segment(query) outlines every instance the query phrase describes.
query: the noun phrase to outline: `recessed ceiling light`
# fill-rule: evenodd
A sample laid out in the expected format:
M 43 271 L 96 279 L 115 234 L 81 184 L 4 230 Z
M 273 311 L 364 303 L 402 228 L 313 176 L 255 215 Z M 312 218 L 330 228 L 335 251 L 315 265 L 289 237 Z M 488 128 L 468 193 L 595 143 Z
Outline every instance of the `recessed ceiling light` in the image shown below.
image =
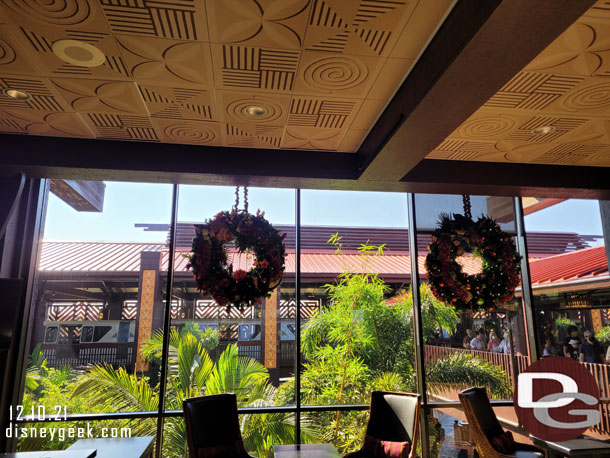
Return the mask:
M 554 126 L 541 126 L 532 130 L 531 133 L 534 135 L 541 135 L 548 134 L 555 131 L 556 130 Z
M 251 105 L 249 106 L 248 106 L 243 109 L 243 113 L 247 115 L 247 116 L 256 117 L 260 117 L 264 116 L 268 113 L 268 109 L 266 107 L 259 105 Z
M 31 98 L 31 95 L 27 92 L 22 90 L 11 88 L 7 88 L 3 90 L 3 93 L 9 97 L 19 100 L 27 100 Z
M 106 58 L 103 52 L 96 47 L 88 43 L 76 40 L 58 40 L 52 44 L 52 49 L 56 56 L 68 63 L 76 66 L 93 67 L 101 65 L 105 62 Z

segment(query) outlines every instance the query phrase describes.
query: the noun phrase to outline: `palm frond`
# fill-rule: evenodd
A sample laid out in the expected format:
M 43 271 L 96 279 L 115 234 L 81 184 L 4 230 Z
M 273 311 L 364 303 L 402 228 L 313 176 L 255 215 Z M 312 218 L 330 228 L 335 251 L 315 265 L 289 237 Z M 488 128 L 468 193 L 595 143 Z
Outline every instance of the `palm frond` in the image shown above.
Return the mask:
M 512 395 L 512 386 L 509 384 L 507 375 L 501 368 L 481 359 L 469 354 L 453 354 L 447 358 L 438 361 L 428 367 L 426 373 L 426 377 L 428 389 L 434 393 L 440 393 L 455 389 L 464 389 L 473 386 L 482 386 L 488 388 L 493 397 L 501 399 L 509 399 Z
M 153 390 L 145 378 L 139 378 L 135 375 L 129 373 L 123 368 L 115 369 L 109 365 L 105 364 L 101 366 L 92 366 L 83 381 L 76 387 L 71 396 L 73 398 L 82 396 L 89 398 L 91 402 L 103 412 L 114 411 L 158 411 L 158 393 Z

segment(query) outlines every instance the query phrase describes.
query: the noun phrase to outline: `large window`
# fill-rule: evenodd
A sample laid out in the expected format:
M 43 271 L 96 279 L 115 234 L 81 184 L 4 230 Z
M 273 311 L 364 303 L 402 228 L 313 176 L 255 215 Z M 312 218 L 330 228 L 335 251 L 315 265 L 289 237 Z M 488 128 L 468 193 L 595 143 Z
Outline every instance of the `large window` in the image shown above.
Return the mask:
M 585 329 L 593 331 L 604 353 L 610 342 L 610 291 L 597 202 L 523 199 L 527 235 L 520 226 L 521 201 L 505 197 L 469 196 L 472 216 L 489 215 L 516 241 L 522 256 L 527 245 L 531 275 L 525 275 L 512 300 L 501 306 L 462 311 L 438 300 L 429 285 L 425 265 L 431 235 L 443 214 L 464 213 L 464 196 L 257 188 L 239 189 L 237 208 L 265 211 L 265 217 L 285 236 L 286 264 L 282 282 L 269 297 L 254 305 L 228 307 L 198 290 L 188 258 L 197 225 L 236 205 L 236 187 L 221 186 L 163 185 L 106 182 L 103 211 L 82 212 L 50 193 L 34 289 L 23 393 L 25 414 L 64 405 L 68 423 L 129 429 L 132 435 L 162 436 L 161 457 L 186 457 L 186 436 L 182 413 L 183 398 L 225 392 L 237 393 L 242 432 L 247 450 L 258 457 L 271 456 L 273 445 L 298 442 L 332 442 L 344 453 L 360 447 L 368 417 L 366 411 L 372 390 L 420 392 L 425 398 L 420 451 L 434 457 L 456 447 L 469 449 L 460 432 L 463 417 L 456 393 L 469 386 L 487 386 L 500 421 L 509 426 L 516 423 L 511 405 L 516 377 L 536 354 L 559 354 L 572 324 L 582 340 Z M 251 269 L 254 256 L 226 243 L 227 259 L 234 271 Z M 20 450 L 62 448 L 72 440 L 19 439 Z M 477 274 L 483 266 L 476 252 L 466 251 L 458 260 L 466 273 Z M 583 362 L 598 377 L 610 377 L 605 365 Z M 41 428 L 35 417 L 27 419 L 23 427 Z M 588 433 L 604 435 L 606 422 Z M 414 217 L 416 227 L 408 227 L 409 216 Z
M 340 405 L 369 404 L 372 390 L 416 391 L 413 352 L 412 299 L 409 291 L 410 281 L 406 199 L 404 194 L 366 192 L 320 191 L 302 191 L 302 289 L 310 300 L 317 300 L 321 305 L 319 313 L 303 319 L 301 393 L 303 405 Z M 360 447 L 368 414 L 362 411 L 310 412 L 306 418 L 343 452 L 353 451 Z
M 247 408 L 266 406 L 294 406 L 295 342 L 295 273 L 294 269 L 295 247 L 295 190 L 240 188 L 237 196 L 235 187 L 180 185 L 175 243 L 173 299 L 179 301 L 181 307 L 171 315 L 168 366 L 165 398 L 167 410 L 182 410 L 182 399 L 201 395 L 231 392 L 237 394 L 238 407 Z M 265 211 L 265 218 L 286 236 L 286 268 L 282 283 L 259 304 L 248 306 L 230 306 L 219 304 L 210 295 L 201 295 L 185 257 L 191 250 L 196 225 L 212 218 L 221 211 L 229 210 L 236 205 L 236 196 L 239 201 L 238 208 L 252 212 Z M 242 416 L 241 427 L 246 449 L 257 456 L 265 456 L 272 453 L 272 446 L 294 443 L 294 412 Z M 171 457 L 187 456 L 183 418 L 170 418 L 165 421 L 164 447 L 163 456 Z M 240 253 L 232 243 L 226 243 L 227 259 L 235 271 L 248 271 L 255 261 L 251 252 Z M 192 373 L 180 370 L 180 365 L 193 367 Z M 211 364 L 211 370 L 206 369 L 206 364 Z
M 524 198 L 525 224 L 530 243 L 529 262 L 531 272 L 536 338 L 536 345 L 541 356 L 566 356 L 582 361 L 586 368 L 600 381 L 599 385 L 602 399 L 610 397 L 610 373 L 608 364 L 610 343 L 610 286 L 599 201 L 571 199 L 567 200 Z M 602 423 L 589 429 L 585 434 L 597 437 L 605 437 L 610 416 L 609 404 L 602 404 Z M 591 337 L 586 337 L 585 332 L 591 333 Z
M 61 416 L 115 412 L 156 412 L 158 404 L 158 362 L 145 359 L 143 351 L 152 336 L 162 334 L 164 302 L 166 298 L 166 275 L 164 271 L 168 254 L 165 233 L 145 232 L 136 223 L 169 225 L 172 206 L 172 189 L 170 185 L 107 182 L 87 184 L 89 190 L 102 196 L 104 206 L 94 211 L 84 211 L 67 197 L 62 188 L 54 187 L 48 198 L 44 231 L 34 289 L 27 350 L 29 358 L 25 374 L 23 401 L 24 415 L 31 413 L 47 418 L 60 412 Z M 155 435 L 156 419 L 122 419 L 108 422 L 90 422 L 97 434 L 104 427 L 129 427 L 131 435 Z M 76 439 L 67 437 L 60 441 L 29 437 L 19 439 L 19 450 L 63 448 Z M 62 424 L 52 424 L 59 434 Z

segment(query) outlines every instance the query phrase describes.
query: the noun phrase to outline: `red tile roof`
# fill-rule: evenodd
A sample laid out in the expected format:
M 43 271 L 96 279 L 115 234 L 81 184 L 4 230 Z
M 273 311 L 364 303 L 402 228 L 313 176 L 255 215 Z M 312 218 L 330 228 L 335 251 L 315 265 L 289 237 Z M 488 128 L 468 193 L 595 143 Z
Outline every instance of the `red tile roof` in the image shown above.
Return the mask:
M 609 277 L 608 262 L 606 258 L 605 247 L 601 246 L 589 248 L 532 261 L 530 261 L 531 280 L 533 286 L 541 286 L 551 284 L 566 283 L 579 280 L 588 279 L 603 279 Z
M 40 271 L 71 272 L 135 272 L 139 271 L 140 253 L 144 251 L 162 252 L 162 270 L 167 268 L 167 246 L 163 244 L 107 242 L 48 242 L 43 242 L 39 267 Z M 530 261 L 533 286 L 542 286 L 591 278 L 600 279 L 608 278 L 608 266 L 603 245 Z M 339 256 L 330 251 L 322 252 L 311 252 L 305 251 L 301 257 L 301 271 L 305 276 L 332 277 L 348 269 L 378 273 L 384 277 L 407 279 L 411 273 L 410 256 L 404 253 L 396 254 L 387 254 L 381 257 L 372 257 L 366 268 L 362 267 L 362 258 L 356 254 L 346 254 Z M 229 253 L 235 268 L 248 269 L 251 262 L 245 254 Z M 185 248 L 176 252 L 175 271 L 187 273 L 187 260 L 183 255 L 189 252 Z M 467 272 L 473 273 L 480 270 L 480 261 L 476 258 L 465 257 L 462 264 Z M 289 252 L 286 258 L 286 273 L 295 273 L 295 255 Z M 424 263 L 426 255 L 420 255 L 418 261 L 421 276 L 425 274 Z
M 44 271 L 77 272 L 81 271 L 94 272 L 134 272 L 139 271 L 140 253 L 144 251 L 162 252 L 162 270 L 167 268 L 167 246 L 160 244 L 101 242 L 48 242 L 43 242 L 39 270 Z M 301 254 L 301 270 L 304 275 L 314 275 L 327 277 L 334 276 L 348 269 L 364 271 L 361 256 L 356 254 L 337 255 L 332 251 L 311 253 L 307 252 Z M 368 271 L 387 276 L 408 277 L 411 271 L 410 255 L 402 254 L 389 254 L 379 257 L 372 256 L 367 266 Z M 229 253 L 229 257 L 236 269 L 248 269 L 251 263 L 245 254 Z M 188 250 L 176 252 L 175 272 L 187 272 L 186 266 L 189 261 L 183 256 Z M 463 263 L 467 271 L 473 272 L 480 268 L 480 262 L 474 258 L 466 258 Z M 286 273 L 295 273 L 295 254 L 289 252 L 286 257 Z M 420 273 L 424 273 L 425 255 L 420 255 L 419 260 Z

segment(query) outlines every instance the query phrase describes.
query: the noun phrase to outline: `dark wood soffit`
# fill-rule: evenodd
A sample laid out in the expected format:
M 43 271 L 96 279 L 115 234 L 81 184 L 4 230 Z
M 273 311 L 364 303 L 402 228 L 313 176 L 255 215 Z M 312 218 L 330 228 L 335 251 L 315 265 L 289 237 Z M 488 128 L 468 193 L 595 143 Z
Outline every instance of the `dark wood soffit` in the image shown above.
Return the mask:
M 273 153 L 278 157 L 285 156 L 275 163 L 267 159 L 262 161 L 253 156 L 248 163 L 252 168 L 246 171 L 242 165 L 219 159 L 228 150 L 223 148 L 213 152 L 209 158 L 203 160 L 196 147 L 132 142 L 68 139 L 0 134 L 0 177 L 21 172 L 33 177 L 72 180 L 149 182 L 216 185 L 242 185 L 287 188 L 461 194 L 467 193 L 483 195 L 610 199 L 609 168 L 424 160 L 401 181 L 390 182 L 357 180 L 345 172 L 355 168 L 355 154 L 315 154 L 308 156 L 309 152 L 282 151 Z
M 486 195 L 488 189 L 509 191 L 504 195 L 518 195 L 532 197 L 576 198 L 594 198 L 604 200 L 610 200 L 610 167 L 594 167 L 530 164 L 525 164 L 438 160 L 424 159 L 401 180 L 418 189 L 463 189 L 472 194 Z
M 220 147 L 144 142 L 33 136 L 29 135 L 0 134 L 0 167 L 14 166 L 44 168 L 74 168 L 104 171 L 123 171 L 212 174 L 238 176 L 287 177 L 356 179 L 357 171 L 355 154 L 320 151 L 280 150 Z M 79 179 L 66 175 L 63 179 Z
M 449 135 L 591 6 L 595 0 L 505 0 L 498 5 L 496 0 L 460 0 L 455 7 L 378 121 L 358 152 L 362 180 L 398 180 L 410 170 Z

